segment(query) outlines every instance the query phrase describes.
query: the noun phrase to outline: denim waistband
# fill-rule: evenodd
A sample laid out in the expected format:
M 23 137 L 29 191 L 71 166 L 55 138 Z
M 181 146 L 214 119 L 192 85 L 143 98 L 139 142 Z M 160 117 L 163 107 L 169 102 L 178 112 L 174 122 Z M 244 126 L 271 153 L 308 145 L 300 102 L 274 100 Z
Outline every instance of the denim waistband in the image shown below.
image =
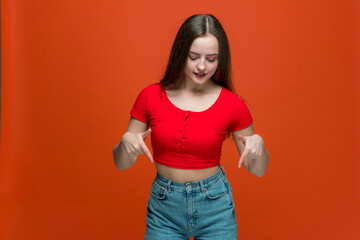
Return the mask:
M 180 182 L 173 181 L 162 176 L 158 173 L 157 174 L 155 180 L 155 182 L 169 192 L 174 191 L 178 192 L 182 192 L 192 190 L 194 191 L 199 190 L 203 192 L 205 188 L 208 188 L 224 178 L 225 176 L 225 171 L 222 165 L 220 163 L 218 171 L 212 175 L 206 178 L 199 181 L 187 182 L 184 183 Z

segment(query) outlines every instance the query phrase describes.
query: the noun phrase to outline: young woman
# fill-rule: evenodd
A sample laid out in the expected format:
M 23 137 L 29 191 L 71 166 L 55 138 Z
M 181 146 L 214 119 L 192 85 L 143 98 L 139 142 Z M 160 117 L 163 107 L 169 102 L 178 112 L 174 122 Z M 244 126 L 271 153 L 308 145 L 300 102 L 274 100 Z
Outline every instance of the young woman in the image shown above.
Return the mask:
M 260 136 L 254 133 L 251 116 L 245 103 L 233 92 L 231 78 L 230 51 L 226 34 L 219 21 L 212 15 L 194 15 L 187 19 L 180 28 L 173 45 L 164 78 L 158 83 L 151 84 L 142 90 L 138 96 L 130 113 L 131 117 L 127 130 L 113 150 L 115 164 L 121 171 L 133 166 L 140 154 L 146 154 L 151 162 L 155 161 L 157 175 L 152 186 L 147 211 L 145 239 L 187 239 L 191 237 L 198 239 L 224 239 L 228 240 L 237 239 L 237 227 L 231 188 L 220 163 L 221 150 L 223 141 L 232 134 L 238 151 L 241 156 L 238 165 L 239 169 L 243 163 L 246 169 L 255 175 L 261 177 L 267 169 L 269 155 Z M 151 134 L 153 156 L 144 141 Z

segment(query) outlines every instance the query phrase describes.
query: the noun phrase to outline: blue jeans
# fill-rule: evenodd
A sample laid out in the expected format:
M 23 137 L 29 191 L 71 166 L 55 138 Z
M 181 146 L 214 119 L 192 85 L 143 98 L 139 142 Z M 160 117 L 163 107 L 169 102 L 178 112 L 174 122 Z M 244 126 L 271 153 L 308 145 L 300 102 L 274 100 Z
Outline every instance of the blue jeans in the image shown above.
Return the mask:
M 166 239 L 173 240 L 183 240 L 193 236 L 195 240 L 233 240 L 237 239 L 237 225 L 231 188 L 221 165 L 219 169 L 216 173 L 209 177 L 200 181 L 184 183 L 175 182 L 163 177 L 158 174 L 153 183 L 147 209 L 145 240 L 162 240 Z

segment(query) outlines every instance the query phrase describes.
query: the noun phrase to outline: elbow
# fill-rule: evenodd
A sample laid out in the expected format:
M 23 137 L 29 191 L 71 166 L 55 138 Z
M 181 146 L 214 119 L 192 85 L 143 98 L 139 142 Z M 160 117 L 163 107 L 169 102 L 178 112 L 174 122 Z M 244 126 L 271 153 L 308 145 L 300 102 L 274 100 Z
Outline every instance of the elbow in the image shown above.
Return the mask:
M 123 171 L 129 168 L 130 167 L 123 164 L 121 164 L 121 160 L 119 156 L 118 157 L 118 152 L 116 150 L 116 146 L 113 151 L 113 154 L 114 164 L 118 170 Z
M 266 171 L 266 169 L 263 171 L 261 171 L 253 173 L 254 175 L 260 178 L 261 177 L 263 177 Z
M 128 168 L 124 168 L 119 166 L 115 163 L 116 168 L 121 171 L 123 171 L 127 169 Z
M 113 150 L 113 154 L 114 164 L 118 170 L 122 171 L 123 170 L 125 169 L 122 169 L 119 163 L 120 162 L 118 158 L 117 160 L 116 152 L 117 153 L 116 149 L 116 145 Z
M 256 176 L 261 177 L 263 177 L 267 170 L 269 161 L 269 155 L 267 154 L 266 162 L 264 170 L 256 174 Z
M 114 159 L 114 164 L 118 170 L 123 171 L 127 169 L 128 168 L 126 168 L 122 166 L 121 167 L 121 163 L 120 165 L 118 160 L 117 162 L 115 157 Z
M 265 172 L 262 173 L 258 174 L 260 173 L 256 174 L 255 174 L 258 178 L 259 176 L 259 178 L 264 176 Z

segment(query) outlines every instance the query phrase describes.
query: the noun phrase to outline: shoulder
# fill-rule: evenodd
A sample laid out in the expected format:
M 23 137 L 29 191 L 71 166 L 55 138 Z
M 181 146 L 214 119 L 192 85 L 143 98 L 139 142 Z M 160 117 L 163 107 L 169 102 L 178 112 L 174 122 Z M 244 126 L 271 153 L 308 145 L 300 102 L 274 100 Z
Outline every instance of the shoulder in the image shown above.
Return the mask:
M 160 85 L 157 83 L 152 83 L 145 87 L 140 91 L 139 96 L 146 97 L 150 95 L 153 95 L 157 93 L 160 93 L 161 89 Z
M 162 88 L 160 86 L 158 83 L 153 83 L 151 84 L 150 84 L 141 90 L 143 92 L 152 92 L 157 91 Z
M 224 99 L 228 104 L 235 105 L 246 106 L 245 102 L 244 101 L 238 94 L 234 93 L 227 89 L 223 87 Z

